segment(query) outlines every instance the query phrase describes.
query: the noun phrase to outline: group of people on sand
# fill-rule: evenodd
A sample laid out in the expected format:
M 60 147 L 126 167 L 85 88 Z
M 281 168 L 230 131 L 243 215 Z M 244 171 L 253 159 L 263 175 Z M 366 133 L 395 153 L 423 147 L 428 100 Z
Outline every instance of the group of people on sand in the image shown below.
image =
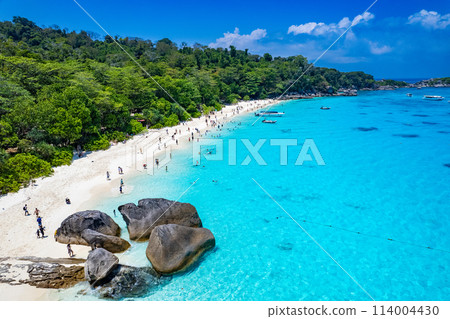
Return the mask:
M 40 213 L 42 212 L 36 207 L 33 213 L 34 216 L 35 214 L 37 225 L 36 235 L 37 239 L 43 239 L 49 237 L 45 235 L 45 231 L 46 227 L 44 226 L 43 225 L 43 218 Z M 69 257 L 74 257 L 74 253 L 69 243 L 67 246 Z M 28 210 L 28 204 L 23 205 L 23 211 L 25 212 L 25 216 L 29 216 L 31 215 Z M 66 204 L 68 200 L 70 204 L 70 201 L 67 197 L 66 200 Z M 56 231 L 55 234 L 56 236 Z
M 119 190 L 120 194 L 123 194 L 123 190 L 124 184 L 123 178 L 120 179 L 120 183 Z M 118 167 L 118 173 L 121 175 L 125 174 L 124 173 L 123 168 L 119 166 Z M 106 177 L 108 181 L 111 180 L 111 176 L 109 171 L 106 171 Z M 146 168 L 146 164 L 144 164 L 144 168 Z
M 45 233 L 45 228 L 42 224 L 42 218 L 40 215 L 40 210 L 37 208 L 35 208 L 35 210 L 33 214 L 36 216 L 36 219 L 38 226 L 36 233 L 37 238 L 46 238 Z M 25 216 L 29 216 L 31 215 L 28 210 L 28 206 L 26 203 L 23 208 L 23 210 L 25 214 Z

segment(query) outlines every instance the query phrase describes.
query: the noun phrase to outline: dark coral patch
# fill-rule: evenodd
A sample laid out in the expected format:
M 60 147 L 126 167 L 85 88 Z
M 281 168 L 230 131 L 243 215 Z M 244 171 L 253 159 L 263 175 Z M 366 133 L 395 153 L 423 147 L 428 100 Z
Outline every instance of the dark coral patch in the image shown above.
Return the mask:
M 378 130 L 378 128 L 374 127 L 358 127 L 353 129 L 361 131 L 364 131 L 362 132 L 373 131 Z
M 416 138 L 420 136 L 416 134 L 393 134 L 393 136 L 401 137 L 406 138 Z

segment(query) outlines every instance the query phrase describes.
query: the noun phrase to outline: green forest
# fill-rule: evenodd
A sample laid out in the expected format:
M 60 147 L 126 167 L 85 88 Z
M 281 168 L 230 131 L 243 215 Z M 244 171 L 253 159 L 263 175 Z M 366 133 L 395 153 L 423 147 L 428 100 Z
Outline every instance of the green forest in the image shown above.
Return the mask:
M 92 151 L 107 149 L 112 141 L 122 141 L 149 128 L 159 128 L 172 126 L 221 108 L 224 104 L 231 104 L 241 100 L 261 99 L 278 96 L 305 70 L 310 66 L 306 58 L 300 55 L 289 57 L 273 57 L 268 53 L 261 56 L 233 47 L 215 49 L 198 44 L 188 46 L 185 42 L 178 45 L 166 38 L 156 42 L 135 38 L 114 38 L 164 89 L 163 90 L 125 54 L 109 36 L 101 39 L 86 31 L 70 32 L 57 26 L 41 27 L 24 17 L 15 17 L 12 21 L 0 22 L 0 190 L 1 194 L 17 191 L 35 178 L 51 174 L 52 167 L 71 164 L 75 148 Z M 288 91 L 295 93 L 333 92 L 341 88 L 373 88 L 375 84 L 373 77 L 362 72 L 340 72 L 335 69 L 313 67 Z M 176 104 L 164 91 L 172 96 Z

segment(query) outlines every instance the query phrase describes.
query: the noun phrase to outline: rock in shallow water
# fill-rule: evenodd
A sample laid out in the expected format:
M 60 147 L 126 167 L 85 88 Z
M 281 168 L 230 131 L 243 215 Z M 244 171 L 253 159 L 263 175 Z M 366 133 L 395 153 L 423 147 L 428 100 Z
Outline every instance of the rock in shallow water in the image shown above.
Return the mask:
M 98 294 L 102 298 L 119 299 L 141 297 L 149 293 L 153 289 L 160 286 L 166 282 L 170 281 L 171 277 L 162 277 L 151 268 L 147 267 L 143 268 L 139 267 L 134 267 L 122 265 L 118 265 L 104 280 L 103 284 L 95 290 L 95 294 Z
M 97 248 L 89 253 L 88 257 L 85 264 L 85 277 L 93 287 L 94 286 L 101 284 L 102 280 L 106 278 L 114 269 L 118 265 L 119 259 L 114 255 L 108 251 L 102 248 Z
M 103 248 L 107 250 L 112 253 L 117 253 L 122 252 L 128 249 L 130 245 L 127 241 L 119 237 L 106 235 L 90 229 L 86 229 L 82 231 L 81 236 L 91 247 Z
M 106 214 L 102 212 L 94 210 L 88 210 L 86 211 L 78 212 L 71 215 L 62 222 L 55 235 L 56 240 L 60 243 L 70 244 L 90 245 L 81 235 L 82 231 L 86 229 L 90 229 L 109 236 L 120 236 L 120 227 L 115 223 L 113 219 Z
M 159 198 L 155 199 L 143 199 L 138 201 L 138 207 L 133 203 L 123 205 L 118 208 L 124 219 L 127 225 L 130 236 L 130 239 L 143 241 L 149 238 L 153 229 L 159 225 L 170 224 L 175 224 L 192 227 L 202 227 L 202 223 L 196 210 L 191 204 L 172 201 L 166 199 Z
M 172 224 L 158 226 L 154 228 L 151 234 L 146 252 L 147 257 L 150 261 L 157 272 L 164 274 L 169 274 L 181 271 L 185 269 L 192 264 L 205 252 L 215 246 L 215 239 L 210 230 L 203 228 L 195 228 Z

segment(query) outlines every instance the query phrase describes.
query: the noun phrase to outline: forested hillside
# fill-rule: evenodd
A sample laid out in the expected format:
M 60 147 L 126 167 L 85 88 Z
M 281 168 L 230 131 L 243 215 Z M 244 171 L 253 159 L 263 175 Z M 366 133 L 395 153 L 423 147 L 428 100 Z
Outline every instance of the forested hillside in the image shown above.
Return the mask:
M 74 148 L 92 150 L 106 149 L 111 140 L 121 141 L 134 134 L 142 132 L 145 126 L 156 128 L 170 126 L 222 107 L 225 103 L 234 103 L 241 99 L 247 100 L 275 97 L 282 93 L 295 78 L 309 66 L 307 59 L 301 55 L 286 58 L 274 57 L 267 53 L 262 56 L 252 54 L 232 47 L 215 49 L 200 45 L 189 46 L 183 43 L 179 46 L 166 38 L 155 42 L 133 38 L 115 38 L 179 104 L 175 102 L 160 88 L 109 38 L 97 39 L 87 32 L 69 32 L 56 26 L 43 28 L 22 17 L 15 17 L 13 21 L 0 22 L 0 191 L 4 193 L 17 190 L 33 178 L 50 174 L 53 166 L 70 164 Z M 331 92 L 341 88 L 373 88 L 375 82 L 372 76 L 361 72 L 344 73 L 333 69 L 312 67 L 290 90 L 290 92 Z

